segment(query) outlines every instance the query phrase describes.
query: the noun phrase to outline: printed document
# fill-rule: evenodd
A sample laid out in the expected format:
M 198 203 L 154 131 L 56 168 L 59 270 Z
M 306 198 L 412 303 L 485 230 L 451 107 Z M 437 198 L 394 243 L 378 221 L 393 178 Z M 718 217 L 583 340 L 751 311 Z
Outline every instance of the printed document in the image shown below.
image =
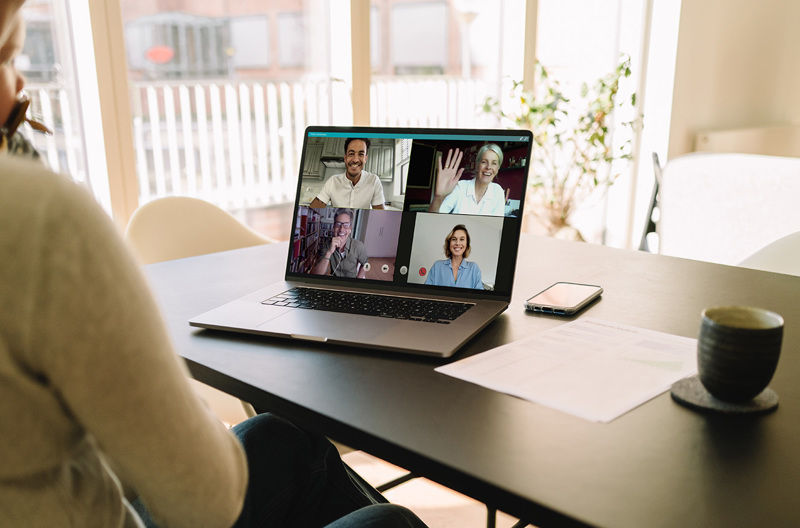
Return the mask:
M 696 340 L 593 318 L 581 318 L 519 341 L 437 368 L 439 372 L 560 410 L 591 421 L 607 423 L 667 390 L 678 380 L 697 373 Z

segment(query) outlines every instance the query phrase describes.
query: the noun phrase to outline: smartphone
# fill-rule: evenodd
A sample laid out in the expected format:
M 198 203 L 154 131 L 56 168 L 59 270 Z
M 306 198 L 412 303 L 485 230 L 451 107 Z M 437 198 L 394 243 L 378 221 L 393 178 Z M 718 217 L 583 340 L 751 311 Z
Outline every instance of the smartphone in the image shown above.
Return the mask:
M 571 315 L 576 313 L 602 294 L 603 288 L 596 285 L 562 282 L 558 282 L 538 293 L 526 301 L 525 306 L 526 310 L 543 313 L 562 315 Z

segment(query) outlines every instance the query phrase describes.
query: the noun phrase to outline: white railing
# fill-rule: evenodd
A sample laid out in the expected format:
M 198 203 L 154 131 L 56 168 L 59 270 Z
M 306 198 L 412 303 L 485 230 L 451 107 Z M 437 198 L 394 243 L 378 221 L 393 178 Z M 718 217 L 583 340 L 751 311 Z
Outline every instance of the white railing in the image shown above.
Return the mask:
M 137 81 L 131 84 L 133 126 L 140 204 L 161 196 L 184 195 L 200 197 L 231 211 L 291 202 L 294 198 L 304 129 L 307 125 L 352 124 L 352 105 L 349 89 L 340 81 L 290 82 L 248 81 L 237 82 L 221 79 L 192 82 L 159 82 Z M 374 78 L 371 88 L 371 122 L 375 126 L 472 127 L 490 124 L 488 116 L 480 116 L 479 108 L 491 89 L 488 83 L 457 78 L 406 77 Z M 55 170 L 70 173 L 77 181 L 86 181 L 84 156 L 63 88 L 29 87 L 36 112 L 57 135 L 47 138 L 36 138 L 35 144 Z
M 194 83 L 136 82 L 132 87 L 134 132 L 141 203 L 165 194 L 180 194 L 198 196 L 230 210 L 291 202 L 294 198 L 303 131 L 310 124 L 350 123 L 352 104 L 349 91 L 343 83 L 325 81 L 300 83 L 253 81 L 235 83 L 221 80 Z M 460 79 L 393 78 L 373 81 L 371 89 L 372 125 L 380 126 L 476 127 L 479 106 L 488 94 L 486 83 Z
M 231 210 L 293 201 L 303 130 L 309 123 L 325 124 L 330 122 L 334 97 L 341 89 L 332 83 L 290 83 L 205 81 L 193 83 L 136 82 L 132 86 L 133 127 L 139 184 L 140 203 L 168 194 L 197 196 Z
M 487 82 L 468 79 L 445 77 L 390 77 L 386 78 L 373 78 L 371 85 L 371 125 L 376 126 L 403 126 L 457 128 L 477 128 L 488 124 L 497 125 L 497 121 L 481 115 L 480 108 L 488 95 L 496 96 Z
M 53 135 L 47 135 L 36 133 L 27 134 L 32 143 L 45 159 L 49 167 L 54 171 L 69 174 L 74 180 L 85 184 L 87 180 L 85 155 L 80 131 L 80 127 L 71 110 L 73 106 L 65 89 L 57 84 L 27 84 L 26 90 L 31 100 L 31 105 L 27 114 L 57 133 Z

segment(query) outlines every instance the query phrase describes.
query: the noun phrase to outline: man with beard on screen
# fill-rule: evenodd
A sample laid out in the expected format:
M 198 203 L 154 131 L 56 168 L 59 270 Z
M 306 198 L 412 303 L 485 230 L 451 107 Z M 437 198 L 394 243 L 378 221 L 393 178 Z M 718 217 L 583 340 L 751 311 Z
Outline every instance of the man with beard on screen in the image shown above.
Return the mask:
M 334 207 L 341 207 L 365 209 L 384 209 L 384 199 L 383 188 L 378 176 L 363 169 L 367 161 L 370 140 L 366 138 L 348 138 L 345 142 L 345 151 L 344 160 L 346 172 L 330 177 L 325 183 L 322 189 L 310 204 L 311 208 L 320 208 L 325 207 L 329 204 Z

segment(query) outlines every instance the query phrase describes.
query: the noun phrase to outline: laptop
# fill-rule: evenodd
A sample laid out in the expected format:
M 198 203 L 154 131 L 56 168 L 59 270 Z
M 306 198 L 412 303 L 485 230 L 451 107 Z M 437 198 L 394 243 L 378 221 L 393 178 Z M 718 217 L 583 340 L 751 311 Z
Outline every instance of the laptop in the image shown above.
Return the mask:
M 311 126 L 305 130 L 284 280 L 192 318 L 189 324 L 195 327 L 446 358 L 452 355 L 507 308 L 511 299 L 532 143 L 531 132 L 520 130 L 490 130 Z

